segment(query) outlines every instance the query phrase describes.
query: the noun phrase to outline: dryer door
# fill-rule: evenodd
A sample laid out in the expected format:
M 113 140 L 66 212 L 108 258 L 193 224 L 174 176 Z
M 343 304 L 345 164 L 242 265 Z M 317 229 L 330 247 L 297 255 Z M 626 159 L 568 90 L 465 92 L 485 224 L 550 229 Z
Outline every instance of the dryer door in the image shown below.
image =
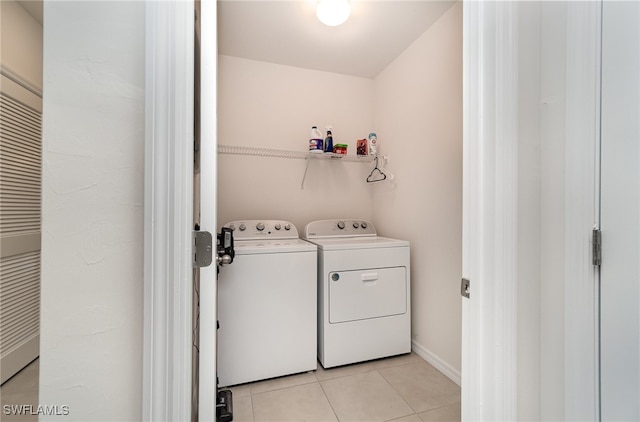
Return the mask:
M 328 272 L 329 296 L 329 323 L 337 323 L 403 314 L 407 312 L 407 267 L 393 267 L 389 268 L 378 268 L 362 270 Z

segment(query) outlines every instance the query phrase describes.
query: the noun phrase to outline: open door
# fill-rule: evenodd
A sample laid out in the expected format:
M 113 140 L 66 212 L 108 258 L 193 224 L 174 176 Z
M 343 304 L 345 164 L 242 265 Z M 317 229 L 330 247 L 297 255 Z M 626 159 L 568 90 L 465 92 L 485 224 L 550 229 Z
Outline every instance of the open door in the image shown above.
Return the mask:
M 196 152 L 199 159 L 195 176 L 195 188 L 198 192 L 199 213 L 195 217 L 201 230 L 213 233 L 217 232 L 216 206 L 217 166 L 217 34 L 217 5 L 215 1 L 196 1 L 196 7 L 199 11 L 199 53 L 196 62 L 198 66 L 196 89 L 197 131 L 199 146 Z M 216 377 L 217 284 L 216 280 L 217 268 L 215 264 L 199 269 L 198 286 L 199 313 L 198 324 L 200 334 L 198 349 L 199 354 L 197 406 L 198 421 L 215 421 L 217 393 Z

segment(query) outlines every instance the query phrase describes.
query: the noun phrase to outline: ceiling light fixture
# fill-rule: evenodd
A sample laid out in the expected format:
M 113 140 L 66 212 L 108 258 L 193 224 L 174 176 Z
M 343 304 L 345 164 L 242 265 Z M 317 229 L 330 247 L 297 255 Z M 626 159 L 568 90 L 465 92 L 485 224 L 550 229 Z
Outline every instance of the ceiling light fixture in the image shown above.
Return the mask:
M 345 22 L 349 17 L 351 10 L 350 4 L 348 0 L 318 0 L 316 8 L 316 14 L 319 20 L 324 24 L 330 26 L 337 26 Z

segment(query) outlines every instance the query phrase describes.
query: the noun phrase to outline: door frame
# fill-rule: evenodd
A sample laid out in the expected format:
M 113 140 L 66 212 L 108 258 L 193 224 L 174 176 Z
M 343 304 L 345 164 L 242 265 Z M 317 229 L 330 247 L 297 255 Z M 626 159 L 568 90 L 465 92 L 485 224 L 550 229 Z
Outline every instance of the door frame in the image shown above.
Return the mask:
M 471 281 L 469 300 L 463 297 L 462 382 L 462 420 L 517 420 L 517 283 L 511 282 L 517 279 L 517 183 L 518 177 L 517 119 L 518 81 L 517 76 L 518 54 L 518 2 L 464 2 L 463 11 L 463 276 Z
M 517 295 L 518 291 L 517 265 L 518 235 L 513 229 L 518 220 L 518 193 L 508 181 L 517 181 L 518 173 L 517 121 L 518 97 L 518 2 L 481 2 L 465 1 L 463 5 L 463 81 L 464 110 L 463 161 L 463 277 L 471 280 L 470 299 L 463 299 L 462 382 L 462 420 L 517 420 L 519 394 L 517 381 L 518 343 L 517 321 L 518 317 Z M 599 143 L 600 59 L 600 30 L 601 2 L 566 2 L 569 9 L 567 27 L 564 205 L 565 209 L 564 304 L 564 339 L 564 414 L 566 420 L 599 420 L 598 335 L 598 270 L 591 265 L 591 230 L 598 221 L 597 206 Z
M 145 79 L 144 245 L 143 374 L 142 397 L 142 420 L 191 420 L 192 368 L 192 259 L 194 98 L 194 1 L 146 2 L 145 35 Z
M 205 117 L 200 117 L 200 222 L 201 230 L 217 233 L 217 80 L 217 1 L 201 0 L 200 5 L 201 26 L 200 45 L 200 114 Z M 217 374 L 216 370 L 217 348 L 217 313 L 217 266 L 215 262 L 211 266 L 200 269 L 200 290 L 199 294 L 200 306 L 199 324 L 200 328 L 199 359 L 199 397 L 198 420 L 205 421 L 216 421 Z
M 501 360 L 482 352 L 474 361 L 462 359 L 463 419 L 515 418 L 517 406 L 517 334 L 514 323 L 517 317 L 517 284 L 507 283 L 514 268 L 517 234 L 512 231 L 518 208 L 513 206 L 518 194 L 511 185 L 497 189 L 496 180 L 517 180 L 517 149 L 507 141 L 499 148 L 487 149 L 488 127 L 498 143 L 513 138 L 512 111 L 488 125 L 476 116 L 486 116 L 487 107 L 507 107 L 517 99 L 517 61 L 517 44 L 509 41 L 517 38 L 517 3 L 502 3 L 498 21 L 487 12 L 487 7 L 495 7 L 496 3 L 465 2 L 463 16 L 464 38 L 464 154 L 465 182 L 463 274 L 472 279 L 471 301 L 463 300 L 463 321 L 473 321 L 474 334 L 468 324 L 463 330 L 463 349 L 469 357 L 472 339 L 485 351 L 499 344 Z M 191 260 L 193 185 L 193 1 L 147 2 L 146 91 L 144 318 L 143 359 L 143 416 L 145 420 L 190 420 L 191 386 Z M 597 342 L 597 271 L 590 267 L 590 236 L 583 231 L 597 222 L 595 202 L 597 183 L 595 162 L 598 158 L 600 3 L 586 2 L 569 23 L 567 50 L 567 149 L 565 191 L 577 194 L 567 199 L 565 238 L 567 242 L 565 292 L 565 413 L 568 419 L 596 420 L 598 415 Z M 208 109 L 215 116 L 216 54 L 203 55 L 203 91 L 210 92 Z M 215 161 L 204 178 L 213 176 L 214 184 L 203 197 L 202 229 L 215 232 Z M 202 17 L 211 23 L 203 26 L 202 39 L 216 46 L 215 2 L 202 2 Z M 200 388 L 200 419 L 212 421 L 215 414 L 211 392 L 214 382 Z M 202 144 L 202 154 L 215 157 L 216 119 L 204 119 L 203 138 L 212 141 Z M 215 336 L 201 347 L 207 363 L 201 366 L 201 373 L 215 373 Z M 206 310 L 200 328 L 215 327 L 215 280 L 204 293 L 214 299 L 213 306 Z M 479 80 L 490 63 L 506 77 L 497 86 Z M 497 193 L 502 214 L 498 216 L 488 199 Z M 499 257 L 505 265 L 494 269 L 482 264 Z M 501 233 L 498 249 L 487 246 L 496 239 L 496 233 Z M 487 376 L 488 371 L 498 369 L 500 378 Z M 207 268 L 205 277 L 212 278 L 215 268 Z M 486 313 L 489 303 L 496 305 L 491 314 Z M 575 287 L 587 282 L 583 291 Z M 489 22 L 496 30 L 487 32 Z
M 592 265 L 592 229 L 599 226 L 599 180 L 601 57 L 601 26 L 602 0 L 590 2 L 570 2 L 567 25 L 566 98 L 565 195 L 565 321 L 565 420 L 600 420 L 599 341 L 599 268 Z

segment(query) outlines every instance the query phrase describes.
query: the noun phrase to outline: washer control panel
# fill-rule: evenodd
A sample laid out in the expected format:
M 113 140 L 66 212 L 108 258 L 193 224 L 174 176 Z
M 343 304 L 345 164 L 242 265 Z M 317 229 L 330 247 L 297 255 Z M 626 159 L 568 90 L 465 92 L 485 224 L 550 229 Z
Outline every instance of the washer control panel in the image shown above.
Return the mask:
M 335 219 L 333 220 L 319 220 L 308 223 L 305 228 L 304 237 L 310 239 L 316 238 L 339 237 L 367 237 L 378 236 L 373 224 L 366 220 L 352 219 Z
M 298 232 L 294 224 L 288 221 L 280 220 L 239 220 L 224 224 L 224 226 L 233 230 L 234 241 L 265 239 L 295 239 L 299 237 Z

